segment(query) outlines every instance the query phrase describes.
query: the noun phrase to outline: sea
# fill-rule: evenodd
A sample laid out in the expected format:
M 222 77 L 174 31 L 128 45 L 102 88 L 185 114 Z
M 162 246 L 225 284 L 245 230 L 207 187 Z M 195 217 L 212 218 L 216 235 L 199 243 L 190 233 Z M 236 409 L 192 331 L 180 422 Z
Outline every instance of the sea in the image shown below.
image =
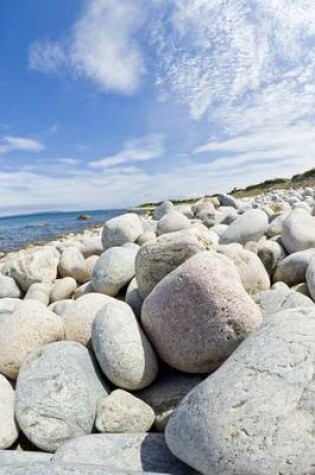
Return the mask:
M 20 249 L 29 244 L 38 244 L 53 240 L 70 233 L 79 233 L 90 227 L 100 226 L 106 221 L 116 216 L 123 214 L 126 210 L 99 210 L 89 211 L 83 210 L 72 212 L 52 212 L 12 216 L 6 217 L 0 217 L 0 252 L 6 253 Z M 86 221 L 77 220 L 80 215 L 87 215 L 91 218 Z

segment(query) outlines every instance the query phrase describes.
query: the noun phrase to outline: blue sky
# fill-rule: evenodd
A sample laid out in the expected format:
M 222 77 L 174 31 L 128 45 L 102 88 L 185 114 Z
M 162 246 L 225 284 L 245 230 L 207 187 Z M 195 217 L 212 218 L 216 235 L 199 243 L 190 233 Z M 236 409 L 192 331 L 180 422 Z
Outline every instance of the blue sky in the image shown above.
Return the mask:
M 9 0 L 0 1 L 0 214 L 58 209 L 119 208 L 147 201 L 200 195 L 247 185 L 264 179 L 298 173 L 315 166 L 315 3 L 311 0 L 152 0 Z

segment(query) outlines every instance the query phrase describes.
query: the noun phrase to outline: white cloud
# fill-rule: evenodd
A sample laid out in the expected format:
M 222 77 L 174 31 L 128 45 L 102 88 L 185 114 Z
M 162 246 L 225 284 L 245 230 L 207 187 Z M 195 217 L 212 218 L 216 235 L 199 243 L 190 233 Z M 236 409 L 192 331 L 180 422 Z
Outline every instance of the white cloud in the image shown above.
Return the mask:
M 99 160 L 93 161 L 89 164 L 93 168 L 100 168 L 105 169 L 121 165 L 125 163 L 136 162 L 146 162 L 161 157 L 164 152 L 163 142 L 164 138 L 161 134 L 153 134 L 140 139 L 130 141 L 126 143 L 122 150 L 116 154 Z
M 31 47 L 29 57 L 30 68 L 43 72 L 54 72 L 59 68 L 66 65 L 73 74 L 92 80 L 102 91 L 116 91 L 128 94 L 135 92 L 138 88 L 145 70 L 143 58 L 137 39 L 137 34 L 145 19 L 145 11 L 146 5 L 144 0 L 133 0 L 129 2 L 122 0 L 90 0 L 86 4 L 81 16 L 68 34 L 67 40 L 63 42 L 37 41 Z
M 0 142 L 0 155 L 4 155 L 14 151 L 29 152 L 35 152 L 35 153 L 43 151 L 45 149 L 44 145 L 40 142 L 36 140 L 23 137 L 9 136 L 4 136 Z
M 28 64 L 30 69 L 35 70 L 41 72 L 51 73 L 55 72 L 64 64 L 66 59 L 65 54 L 63 48 L 61 44 L 57 42 L 47 41 L 36 41 L 31 44 L 29 52 Z

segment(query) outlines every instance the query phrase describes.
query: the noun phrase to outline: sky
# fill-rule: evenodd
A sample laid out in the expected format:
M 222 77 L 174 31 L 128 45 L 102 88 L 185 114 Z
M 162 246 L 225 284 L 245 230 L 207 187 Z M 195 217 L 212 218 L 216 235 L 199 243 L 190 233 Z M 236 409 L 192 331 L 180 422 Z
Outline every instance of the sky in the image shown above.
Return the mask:
M 315 0 L 6 0 L 0 0 L 0 215 L 39 211 L 123 208 L 147 202 L 200 196 L 252 184 L 267 179 L 300 173 L 315 166 Z

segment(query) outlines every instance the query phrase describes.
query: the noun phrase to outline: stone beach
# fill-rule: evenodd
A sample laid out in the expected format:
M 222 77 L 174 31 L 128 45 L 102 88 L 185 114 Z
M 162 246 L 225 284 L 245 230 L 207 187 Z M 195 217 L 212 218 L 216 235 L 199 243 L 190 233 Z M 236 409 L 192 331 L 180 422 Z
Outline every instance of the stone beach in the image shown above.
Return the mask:
M 265 192 L 255 197 L 238 199 L 225 194 L 204 198 L 193 204 L 162 203 L 150 213 L 127 212 L 104 223 L 102 227 L 7 254 L 0 261 L 0 475 L 94 475 L 153 473 L 180 475 L 199 473 L 206 475 L 311 475 L 315 470 L 315 187 Z

